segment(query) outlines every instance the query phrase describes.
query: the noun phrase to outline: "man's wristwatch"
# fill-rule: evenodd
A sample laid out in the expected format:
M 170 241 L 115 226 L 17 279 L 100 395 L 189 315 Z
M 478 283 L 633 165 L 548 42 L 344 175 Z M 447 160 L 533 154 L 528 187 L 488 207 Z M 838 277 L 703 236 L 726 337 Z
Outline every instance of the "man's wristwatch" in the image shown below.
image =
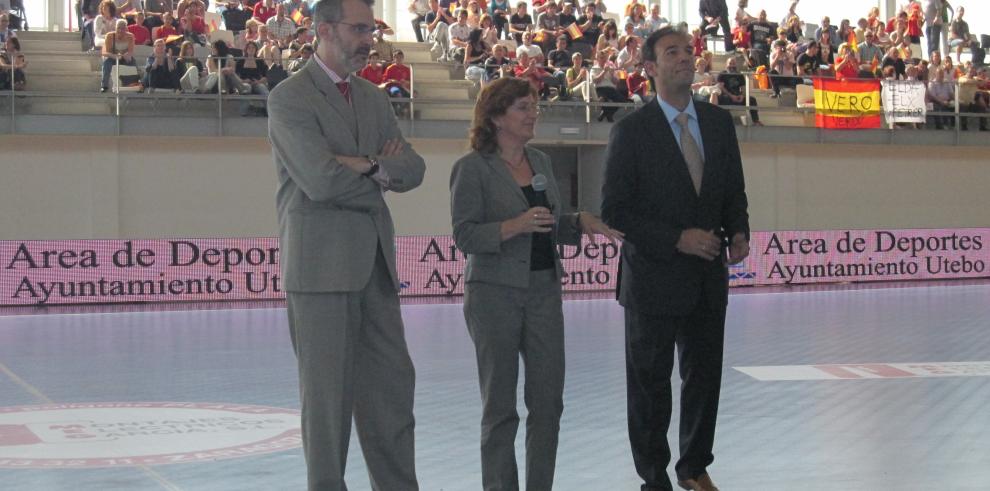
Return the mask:
M 365 157 L 371 165 L 368 171 L 362 174 L 362 176 L 370 178 L 378 172 L 380 168 L 378 161 L 374 156 L 368 156 Z

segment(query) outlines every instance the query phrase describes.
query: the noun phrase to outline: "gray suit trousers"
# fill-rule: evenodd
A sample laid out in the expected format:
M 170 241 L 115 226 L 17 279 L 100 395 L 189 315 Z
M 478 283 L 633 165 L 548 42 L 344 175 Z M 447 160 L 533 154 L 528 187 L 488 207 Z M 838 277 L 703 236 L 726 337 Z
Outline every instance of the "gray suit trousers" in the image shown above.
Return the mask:
M 520 489 L 514 446 L 519 420 L 517 409 L 517 391 L 520 354 L 525 368 L 524 398 L 528 413 L 526 424 L 526 489 L 530 491 L 548 491 L 552 487 L 558 441 L 559 423 L 563 409 L 564 363 L 564 337 L 561 289 L 555 270 L 531 272 L 529 288 L 517 288 L 471 281 L 466 285 L 464 309 L 467 325 L 476 349 L 483 408 L 481 429 L 482 483 L 485 491 L 512 491 Z
M 344 474 L 353 417 L 374 490 L 389 491 L 418 490 L 414 461 L 414 369 L 406 345 L 398 297 L 380 248 L 371 278 L 362 291 L 341 293 L 287 293 L 290 333 L 298 362 L 302 408 L 302 433 L 310 491 L 347 491 Z

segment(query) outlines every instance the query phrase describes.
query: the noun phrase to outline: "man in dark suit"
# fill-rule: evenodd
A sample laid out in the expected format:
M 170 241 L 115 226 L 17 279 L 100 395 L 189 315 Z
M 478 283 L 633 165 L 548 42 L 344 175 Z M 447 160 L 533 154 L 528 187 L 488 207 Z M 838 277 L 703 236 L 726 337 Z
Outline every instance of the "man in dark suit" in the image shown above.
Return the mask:
M 671 457 L 667 441 L 672 402 L 670 379 L 676 346 L 681 378 L 680 457 L 675 466 L 679 486 L 687 490 L 716 491 L 705 468 L 713 462 L 712 451 L 720 387 L 728 279 L 726 264 L 742 261 L 749 253 L 747 204 L 740 154 L 731 116 L 727 111 L 706 103 L 692 101 L 692 38 L 670 26 L 651 33 L 643 49 L 643 61 L 659 96 L 615 125 L 610 136 L 603 189 L 602 217 L 609 226 L 625 233 L 619 269 L 618 300 L 625 307 L 628 423 L 635 466 L 644 483 L 642 490 L 672 490 L 666 469 Z
M 291 338 L 298 361 L 302 406 L 302 436 L 310 491 L 345 491 L 344 472 L 353 417 L 374 490 L 411 491 L 418 489 L 414 465 L 414 370 L 406 345 L 399 304 L 392 219 L 382 194 L 386 191 L 405 192 L 420 185 L 426 168 L 423 160 L 402 137 L 388 97 L 380 88 L 351 74 L 364 65 L 370 52 L 375 22 L 369 0 L 321 0 L 314 6 L 314 22 L 319 40 L 317 51 L 305 66 L 271 92 L 268 102 L 269 131 L 279 183 L 276 199 L 281 241 L 280 263 L 287 302 Z
M 701 28 L 708 34 L 714 35 L 717 34 L 719 26 L 722 28 L 726 53 L 735 50 L 728 17 L 729 13 L 725 0 L 700 0 L 699 5 L 699 13 L 702 19 Z

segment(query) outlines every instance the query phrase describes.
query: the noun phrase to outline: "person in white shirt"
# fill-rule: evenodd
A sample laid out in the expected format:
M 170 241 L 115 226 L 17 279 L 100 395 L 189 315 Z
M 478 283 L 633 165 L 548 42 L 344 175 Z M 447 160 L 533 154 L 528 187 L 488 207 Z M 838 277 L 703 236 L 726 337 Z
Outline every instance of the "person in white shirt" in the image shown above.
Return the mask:
M 427 0 L 412 0 L 407 8 L 412 17 L 411 24 L 418 42 L 424 42 L 423 35 L 420 25 L 425 20 L 426 16 L 430 11 L 429 5 Z
M 516 55 L 517 59 L 520 58 L 523 53 L 527 54 L 529 58 L 538 59 L 537 64 L 543 64 L 543 54 L 540 47 L 532 43 L 533 36 L 532 32 L 525 32 L 523 35 L 523 43 L 516 48 Z
M 643 31 L 638 33 L 639 36 L 645 39 L 651 32 L 658 30 L 664 26 L 670 24 L 668 19 L 660 15 L 661 11 L 660 5 L 656 3 L 651 5 L 650 16 L 645 19 Z

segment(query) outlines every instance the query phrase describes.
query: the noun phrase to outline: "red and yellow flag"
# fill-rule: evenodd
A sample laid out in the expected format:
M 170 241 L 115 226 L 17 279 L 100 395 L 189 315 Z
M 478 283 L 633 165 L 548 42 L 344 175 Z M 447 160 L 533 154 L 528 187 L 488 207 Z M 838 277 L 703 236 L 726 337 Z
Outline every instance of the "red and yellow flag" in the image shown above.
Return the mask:
M 816 127 L 831 129 L 861 129 L 880 128 L 881 124 L 880 108 L 881 94 L 881 85 L 879 80 L 837 80 L 821 78 L 815 78 L 814 84 Z
M 847 39 L 847 43 L 849 44 L 850 48 L 853 52 L 858 54 L 858 44 L 856 35 L 854 31 L 850 30 Z
M 218 30 L 219 26 L 217 20 L 215 19 L 211 19 L 209 23 L 209 33 L 211 33 L 217 30 Z
M 572 23 L 565 29 L 570 36 L 572 40 L 576 40 L 583 37 L 583 33 L 580 29 L 576 23 Z
M 301 25 L 304 18 L 304 16 L 301 9 L 298 9 L 292 14 L 291 18 L 293 21 L 297 26 Z

